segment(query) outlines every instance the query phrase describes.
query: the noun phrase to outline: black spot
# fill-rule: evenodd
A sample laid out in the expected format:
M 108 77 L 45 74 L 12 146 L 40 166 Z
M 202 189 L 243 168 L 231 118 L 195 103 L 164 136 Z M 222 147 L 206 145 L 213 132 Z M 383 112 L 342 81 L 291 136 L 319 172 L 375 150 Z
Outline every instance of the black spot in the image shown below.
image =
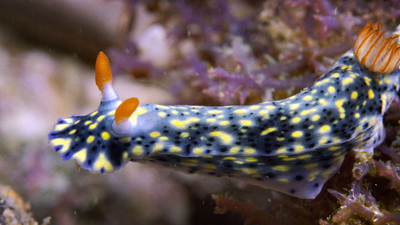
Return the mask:
M 70 157 L 68 156 L 72 153 L 69 151 L 63 156 L 66 157 Z
M 319 183 L 315 183 L 314 186 L 315 188 L 319 187 Z
M 210 154 L 211 152 L 212 151 L 208 149 L 204 152 L 207 154 Z
M 92 161 L 93 160 L 89 159 L 88 158 L 87 163 L 90 167 L 92 163 Z
M 92 146 L 91 150 L 94 151 L 98 150 L 97 149 L 97 146 L 95 145 L 93 146 Z
M 169 133 L 169 131 L 167 130 L 163 130 L 163 133 Z
M 330 164 L 325 164 L 324 166 L 323 164 L 323 168 L 327 169 L 332 165 Z
M 298 182 L 299 181 L 303 180 L 303 176 L 299 175 L 296 175 L 295 178 Z
M 185 152 L 188 156 L 190 154 L 191 144 L 186 144 L 185 147 Z
M 290 189 L 290 193 L 293 194 L 297 191 L 294 189 Z
M 275 177 L 275 173 L 274 175 L 272 172 L 268 172 L 263 175 L 266 177 L 272 179 Z
M 142 143 L 142 141 L 137 141 L 136 144 L 141 145 Z
M 55 151 L 58 152 L 61 148 L 61 146 L 57 146 L 56 148 L 55 146 Z

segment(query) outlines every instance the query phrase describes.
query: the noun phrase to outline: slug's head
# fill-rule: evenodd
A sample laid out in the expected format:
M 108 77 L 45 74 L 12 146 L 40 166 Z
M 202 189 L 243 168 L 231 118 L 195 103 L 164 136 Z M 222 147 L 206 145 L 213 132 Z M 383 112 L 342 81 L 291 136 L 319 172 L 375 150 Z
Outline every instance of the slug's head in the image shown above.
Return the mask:
M 399 35 L 395 34 L 385 38 L 384 35 L 384 31 L 381 30 L 381 23 L 377 22 L 374 26 L 370 21 L 359 33 L 354 43 L 353 47 L 353 51 L 355 56 L 361 65 L 365 67 L 370 71 L 374 72 L 378 74 L 390 74 L 399 67 L 400 63 L 400 46 L 397 42 Z
M 96 83 L 102 94 L 101 103 L 97 110 L 85 116 L 72 116 L 66 119 L 59 119 L 53 130 L 48 136 L 49 141 L 54 150 L 65 160 L 76 159 L 78 164 L 92 172 L 97 173 L 111 172 L 122 168 L 124 164 L 129 161 L 131 145 L 130 139 L 135 133 L 135 129 L 130 118 L 137 108 L 139 103 L 137 98 L 131 98 L 121 102 L 117 94 L 112 86 L 112 78 L 110 66 L 107 56 L 101 51 L 96 62 Z

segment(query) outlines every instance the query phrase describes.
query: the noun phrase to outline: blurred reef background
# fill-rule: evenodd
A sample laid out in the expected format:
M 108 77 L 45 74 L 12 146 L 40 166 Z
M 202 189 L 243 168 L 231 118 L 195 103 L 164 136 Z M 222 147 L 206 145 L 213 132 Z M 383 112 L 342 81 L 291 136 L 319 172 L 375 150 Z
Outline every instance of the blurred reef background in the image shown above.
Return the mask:
M 86 114 L 98 107 L 101 95 L 94 83 L 94 62 L 99 51 L 104 51 L 110 58 L 114 75 L 114 86 L 121 98 L 138 97 L 141 103 L 214 105 L 249 104 L 288 97 L 311 85 L 315 79 L 327 71 L 344 52 L 351 48 L 358 31 L 369 21 L 382 23 L 384 30 L 393 31 L 400 22 L 400 0 L 373 1 L 351 0 L 338 1 L 332 0 L 210 0 L 206 1 L 162 0 L 22 0 L 18 1 L 0 0 L 0 224 L 141 224 L 145 225 L 258 224 L 400 224 L 400 135 L 399 131 L 400 103 L 395 101 L 385 117 L 386 140 L 375 152 L 374 158 L 362 164 L 356 163 L 352 154 L 348 155 L 340 171 L 327 183 L 319 196 L 314 200 L 298 199 L 250 185 L 222 178 L 204 177 L 157 169 L 144 165 L 130 163 L 120 172 L 104 175 L 95 175 L 85 171 L 76 172 L 74 161 L 63 162 L 48 144 L 47 134 L 59 117 L 68 117 L 73 114 Z

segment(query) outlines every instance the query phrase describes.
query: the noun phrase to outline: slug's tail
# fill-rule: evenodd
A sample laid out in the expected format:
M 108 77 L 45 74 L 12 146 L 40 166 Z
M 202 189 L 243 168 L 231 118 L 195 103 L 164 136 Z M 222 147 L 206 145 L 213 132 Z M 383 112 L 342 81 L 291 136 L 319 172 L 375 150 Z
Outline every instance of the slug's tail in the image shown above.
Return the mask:
M 391 36 L 384 38 L 384 31 L 381 30 L 381 23 L 377 22 L 374 26 L 370 21 L 368 23 L 359 33 L 353 45 L 353 49 L 355 56 L 360 63 L 369 70 L 378 74 L 389 74 L 399 67 L 400 63 L 400 46 L 397 42 L 399 35 L 397 34 L 392 34 Z

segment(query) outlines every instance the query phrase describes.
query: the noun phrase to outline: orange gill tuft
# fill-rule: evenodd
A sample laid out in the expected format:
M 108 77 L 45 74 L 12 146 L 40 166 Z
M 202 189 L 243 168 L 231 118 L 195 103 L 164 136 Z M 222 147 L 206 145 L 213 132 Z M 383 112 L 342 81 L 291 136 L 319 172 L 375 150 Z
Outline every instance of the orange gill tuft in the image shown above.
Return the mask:
M 354 53 L 357 60 L 365 67 L 369 70 L 378 74 L 388 74 L 392 73 L 395 69 L 399 67 L 400 63 L 400 46 L 397 42 L 399 35 L 395 34 L 385 38 L 384 35 L 384 31 L 381 30 L 381 24 L 382 23 L 378 22 L 373 25 L 370 21 L 359 33 L 354 43 L 353 48 Z

